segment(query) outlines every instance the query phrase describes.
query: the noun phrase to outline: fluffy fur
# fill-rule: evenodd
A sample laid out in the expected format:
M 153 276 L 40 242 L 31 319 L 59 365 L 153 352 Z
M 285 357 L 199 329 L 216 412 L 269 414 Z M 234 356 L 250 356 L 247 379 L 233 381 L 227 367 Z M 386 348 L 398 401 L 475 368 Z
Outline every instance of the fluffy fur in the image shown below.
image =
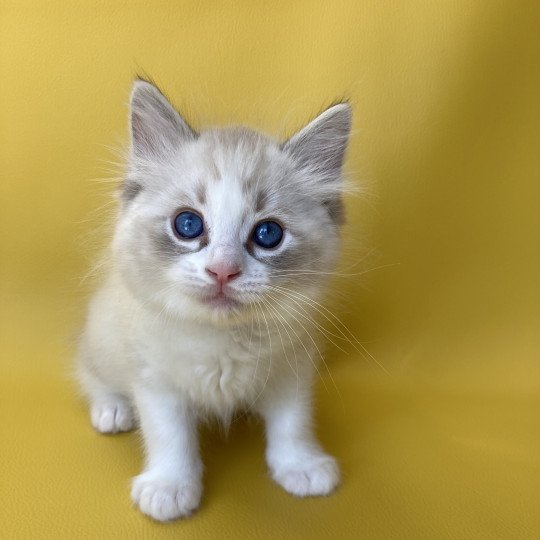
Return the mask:
M 343 219 L 341 170 L 351 125 L 351 112 L 348 104 L 334 104 L 284 144 L 246 128 L 232 127 L 195 132 L 153 84 L 139 80 L 134 83 L 130 109 L 131 146 L 119 213 L 110 252 L 111 265 L 103 284 L 92 299 L 78 354 L 78 377 L 90 404 L 92 426 L 101 433 L 125 432 L 140 424 L 145 444 L 146 462 L 143 472 L 133 480 L 131 497 L 141 511 L 157 520 L 166 521 L 191 514 L 199 504 L 202 493 L 202 467 L 197 444 L 197 423 L 203 416 L 214 415 L 228 422 L 235 411 L 241 408 L 263 416 L 266 425 L 267 461 L 273 479 L 295 496 L 328 495 L 339 482 L 339 469 L 334 459 L 322 452 L 311 427 L 311 389 L 320 354 L 307 329 L 323 289 L 326 274 L 332 270 L 339 252 L 339 227 Z M 174 215 L 185 208 L 197 211 L 204 219 L 205 233 L 192 241 L 179 238 L 172 226 Z M 267 218 L 282 224 L 285 236 L 274 249 L 262 249 L 252 241 L 253 226 Z M 220 284 L 211 268 L 235 269 L 240 273 Z

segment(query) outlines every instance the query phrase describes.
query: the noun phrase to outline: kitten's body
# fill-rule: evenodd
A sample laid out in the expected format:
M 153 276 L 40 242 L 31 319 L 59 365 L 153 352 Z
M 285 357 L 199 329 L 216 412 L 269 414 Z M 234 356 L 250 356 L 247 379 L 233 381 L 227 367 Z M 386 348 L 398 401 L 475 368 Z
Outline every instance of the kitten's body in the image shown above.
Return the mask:
M 283 146 L 260 134 L 241 128 L 228 128 L 195 134 L 152 85 L 138 80 L 133 90 L 131 108 L 132 146 L 124 189 L 124 199 L 111 248 L 111 265 L 104 284 L 93 298 L 79 353 L 79 379 L 90 401 L 92 422 L 99 432 L 127 431 L 140 421 L 147 455 L 145 471 L 133 481 L 132 498 L 143 512 L 160 521 L 187 515 L 198 506 L 202 491 L 202 466 L 197 449 L 197 421 L 201 416 L 215 415 L 228 422 L 236 409 L 258 412 L 265 420 L 267 433 L 267 460 L 274 479 L 290 492 L 299 496 L 328 494 L 340 479 L 335 460 L 322 452 L 311 430 L 311 387 L 319 350 L 309 335 L 310 320 L 326 274 L 338 255 L 341 202 L 341 166 L 350 126 L 350 111 L 347 105 L 333 106 Z M 204 234 L 188 239 L 179 235 L 174 220 L 188 207 L 204 219 Z M 270 219 L 282 227 L 283 239 L 269 250 L 254 242 L 253 227 Z
M 295 351 L 282 326 L 278 326 L 282 337 L 274 326 L 258 322 L 228 326 L 212 326 L 190 319 L 181 321 L 165 314 L 142 308 L 126 289 L 121 280 L 113 275 L 93 300 L 90 310 L 89 322 L 81 349 L 86 362 L 82 364 L 80 374 L 87 387 L 100 383 L 92 379 L 96 374 L 105 379 L 108 387 L 113 387 L 119 395 L 131 397 L 134 378 L 143 377 L 164 385 L 170 385 L 183 393 L 200 414 L 216 416 L 226 422 L 239 407 L 255 407 L 262 391 L 269 392 L 279 377 L 296 378 L 295 354 L 299 357 L 299 351 Z M 295 329 L 298 335 L 302 334 L 302 328 Z M 270 370 L 270 363 L 273 356 L 275 361 Z M 294 335 L 289 327 L 285 325 L 290 334 Z

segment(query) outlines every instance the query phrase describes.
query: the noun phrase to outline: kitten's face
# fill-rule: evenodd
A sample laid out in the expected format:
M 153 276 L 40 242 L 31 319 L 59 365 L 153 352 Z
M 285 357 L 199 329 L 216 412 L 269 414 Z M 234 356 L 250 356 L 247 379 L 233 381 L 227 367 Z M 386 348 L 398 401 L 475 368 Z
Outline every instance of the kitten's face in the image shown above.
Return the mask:
M 132 150 L 124 192 L 124 201 L 114 241 L 116 259 L 130 288 L 140 300 L 172 317 L 195 317 L 223 322 L 286 312 L 305 296 L 311 297 L 318 292 L 327 273 L 332 270 L 339 249 L 339 226 L 341 222 L 341 187 L 340 170 L 350 125 L 350 111 L 347 105 L 339 105 L 328 110 L 283 146 L 259 133 L 243 128 L 224 128 L 195 134 L 154 87 L 144 82 L 136 82 L 132 99 Z

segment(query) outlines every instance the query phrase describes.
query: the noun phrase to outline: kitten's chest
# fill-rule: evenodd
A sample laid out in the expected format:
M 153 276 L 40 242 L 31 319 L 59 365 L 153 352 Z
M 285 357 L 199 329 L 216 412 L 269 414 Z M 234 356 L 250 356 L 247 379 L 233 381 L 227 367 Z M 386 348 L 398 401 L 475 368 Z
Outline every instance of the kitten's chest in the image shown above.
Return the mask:
M 170 341 L 162 352 L 164 356 L 161 368 L 165 367 L 165 376 L 176 386 L 188 396 L 190 400 L 201 408 L 221 414 L 230 414 L 231 410 L 243 405 L 250 405 L 260 393 L 270 376 L 271 362 L 271 347 L 263 336 L 224 330 L 216 330 L 212 332 L 191 329 Z

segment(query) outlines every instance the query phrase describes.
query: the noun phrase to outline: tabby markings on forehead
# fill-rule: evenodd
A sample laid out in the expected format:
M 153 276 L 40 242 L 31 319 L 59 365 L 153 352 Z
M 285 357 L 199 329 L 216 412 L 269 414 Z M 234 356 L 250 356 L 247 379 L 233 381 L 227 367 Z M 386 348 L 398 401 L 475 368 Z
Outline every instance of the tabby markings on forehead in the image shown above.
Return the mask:
M 142 190 L 142 186 L 138 183 L 134 181 L 130 180 L 124 180 L 122 187 L 122 199 L 125 201 L 130 201 L 134 199 Z
M 345 223 L 345 211 L 343 202 L 341 198 L 334 198 L 336 199 L 329 200 L 323 203 L 328 212 L 329 216 L 336 225 L 340 226 Z
M 198 201 L 201 205 L 205 205 L 206 201 L 206 188 L 202 182 L 198 184 L 196 192 L 196 196 Z
M 267 198 L 267 194 L 261 189 L 257 189 L 255 193 L 252 198 L 253 202 L 253 207 L 257 213 L 261 212 L 265 207 L 265 202 Z M 247 178 L 242 183 L 242 192 L 243 196 L 247 198 L 255 191 L 253 186 L 257 187 L 258 183 L 254 182 L 252 178 Z
M 221 175 L 219 169 L 217 165 L 214 161 L 211 161 L 210 166 L 211 170 L 210 171 L 210 178 L 215 182 L 219 182 L 221 179 Z
M 255 205 L 255 210 L 257 213 L 262 211 L 265 208 L 266 194 L 261 191 L 260 191 L 256 194 Z

